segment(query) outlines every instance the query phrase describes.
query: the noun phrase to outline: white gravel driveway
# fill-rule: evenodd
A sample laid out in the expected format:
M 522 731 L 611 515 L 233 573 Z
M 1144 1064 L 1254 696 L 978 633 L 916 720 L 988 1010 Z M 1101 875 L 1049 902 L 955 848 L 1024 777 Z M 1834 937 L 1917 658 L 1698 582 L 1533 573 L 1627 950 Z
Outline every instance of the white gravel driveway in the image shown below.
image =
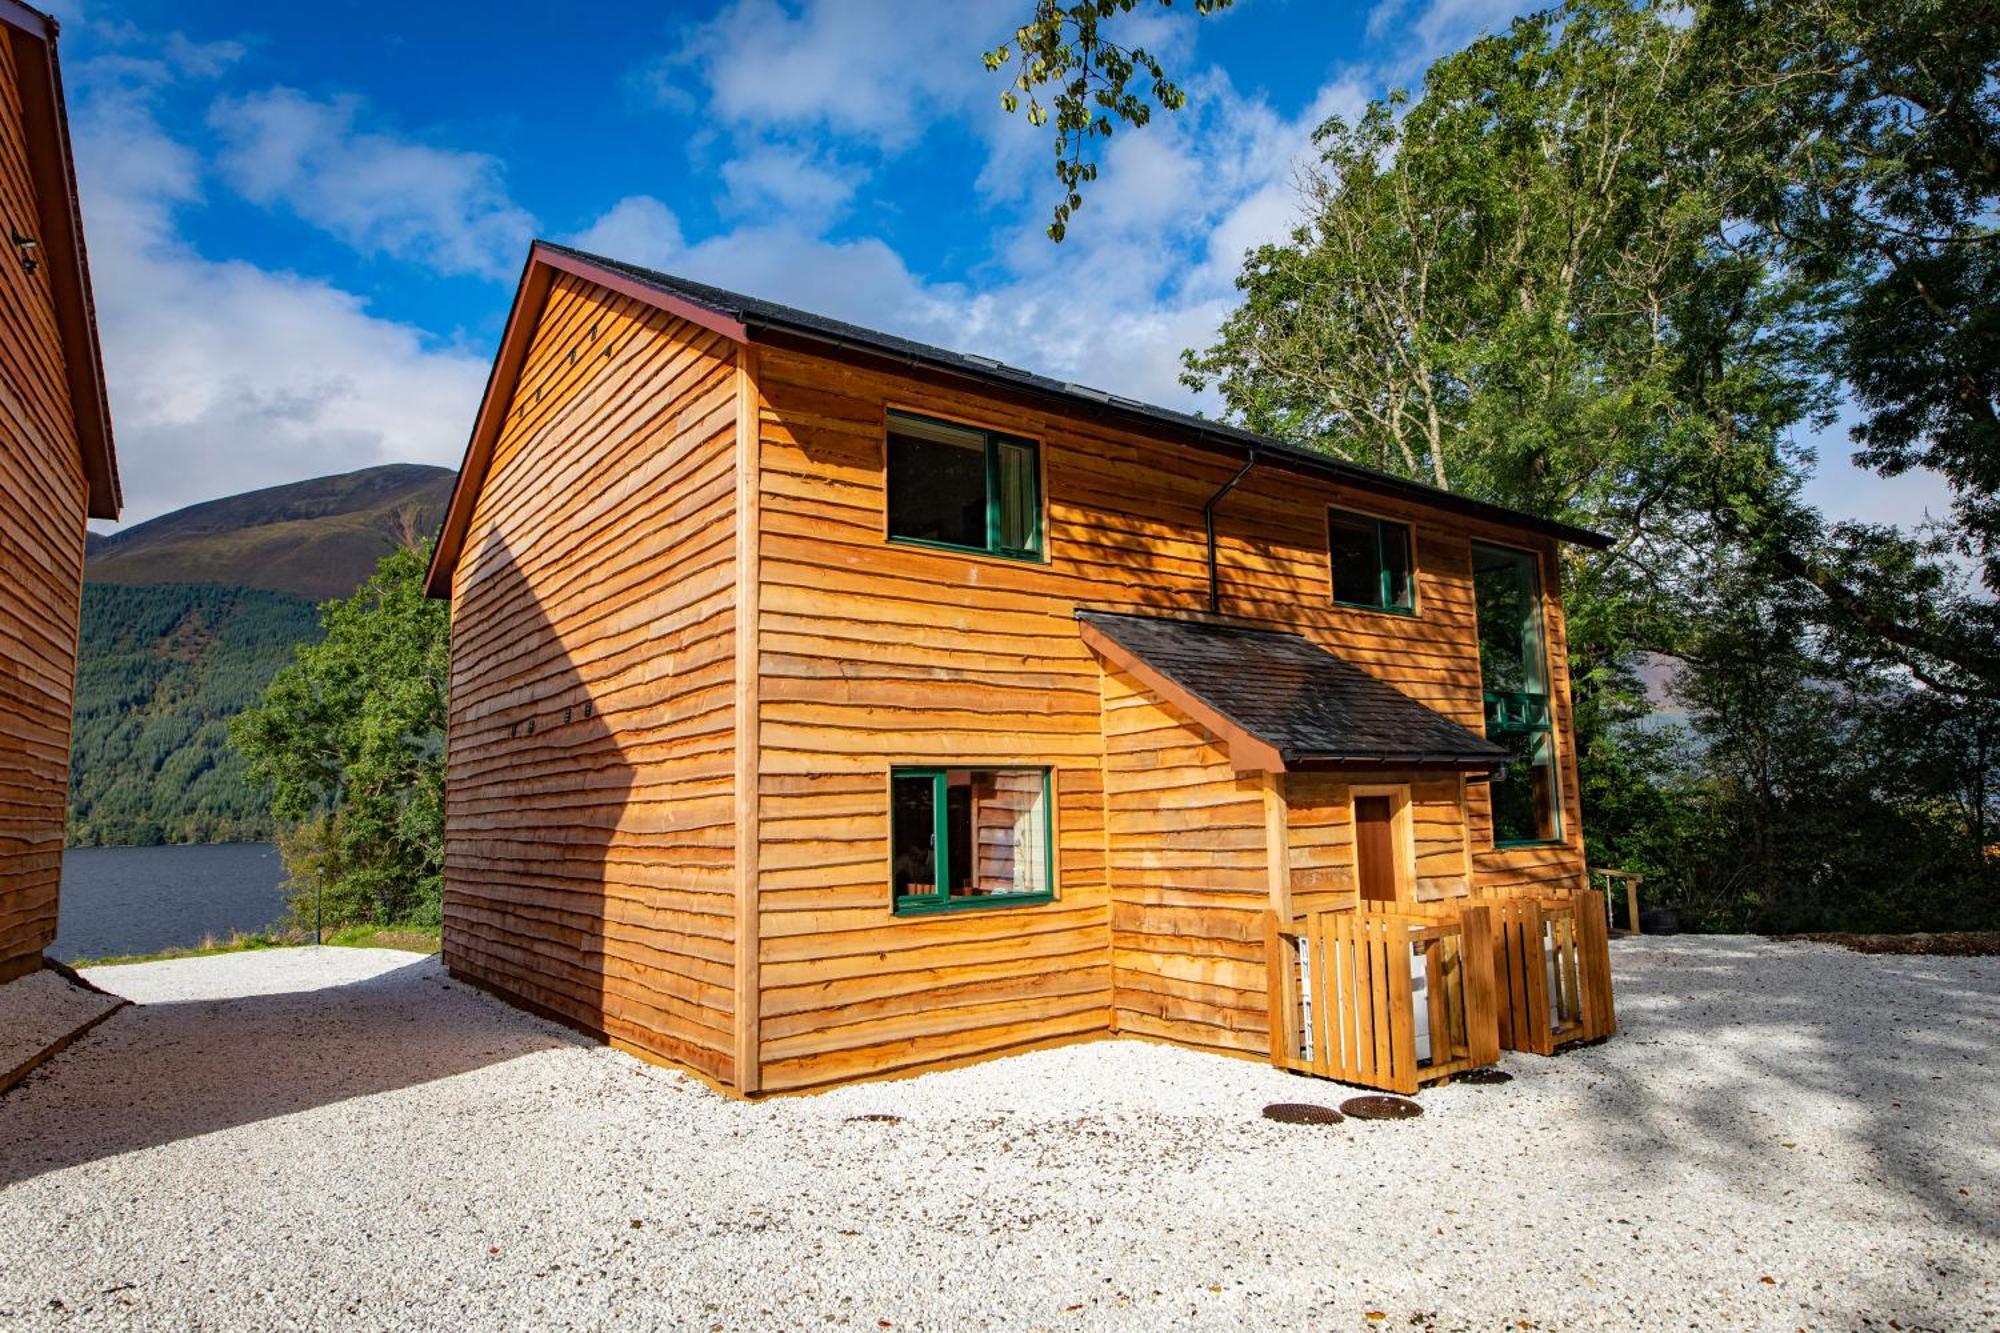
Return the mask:
M 1510 1084 L 1429 1091 L 1419 1121 L 1288 1128 L 1259 1118 L 1267 1101 L 1343 1099 L 1351 1091 L 1243 1062 L 1128 1041 L 1073 1046 L 923 1078 L 749 1105 L 582 1041 L 445 978 L 435 961 L 391 952 L 306 949 L 97 970 L 92 979 L 136 1000 L 0 1101 L 0 1327 L 239 1328 L 1424 1328 L 2000 1328 L 2000 959 L 1862 957 L 1820 945 L 1684 938 L 1614 943 L 1623 1036 L 1553 1060 L 1509 1055 Z

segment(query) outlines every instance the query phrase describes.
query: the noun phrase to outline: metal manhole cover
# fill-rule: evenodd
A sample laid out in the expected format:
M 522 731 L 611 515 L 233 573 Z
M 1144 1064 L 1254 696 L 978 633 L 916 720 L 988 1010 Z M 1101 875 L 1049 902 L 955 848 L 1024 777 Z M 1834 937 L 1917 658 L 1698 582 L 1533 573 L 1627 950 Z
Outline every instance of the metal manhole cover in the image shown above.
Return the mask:
M 848 1122 L 900 1123 L 903 1119 L 899 1115 L 887 1113 L 863 1113 L 847 1117 Z
M 1266 1106 L 1262 1113 L 1265 1118 L 1285 1124 L 1315 1124 L 1328 1125 L 1341 1123 L 1344 1118 L 1341 1113 L 1329 1107 L 1302 1103 L 1275 1103 Z
M 1391 1120 L 1413 1118 L 1422 1115 L 1422 1107 L 1414 1101 L 1399 1097 L 1384 1095 L 1371 1095 L 1352 1098 L 1341 1103 L 1340 1111 L 1347 1116 L 1359 1119 L 1378 1120 Z
M 1506 1071 L 1496 1068 L 1488 1067 L 1467 1071 L 1454 1077 L 1454 1082 L 1480 1086 L 1497 1085 L 1510 1082 L 1513 1076 Z

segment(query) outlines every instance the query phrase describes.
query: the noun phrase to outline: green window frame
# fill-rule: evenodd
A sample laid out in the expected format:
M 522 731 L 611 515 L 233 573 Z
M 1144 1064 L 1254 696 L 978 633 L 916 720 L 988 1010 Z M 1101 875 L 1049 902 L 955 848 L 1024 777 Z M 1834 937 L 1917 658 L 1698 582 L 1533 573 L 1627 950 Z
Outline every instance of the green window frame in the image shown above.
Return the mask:
M 905 916 L 1049 903 L 1055 899 L 1052 777 L 1049 767 L 1032 765 L 925 765 L 892 767 L 890 774 L 890 885 L 893 914 Z M 951 872 L 951 814 L 948 796 L 950 776 L 954 775 L 1036 774 L 1039 779 L 1039 878 L 1042 888 L 1029 892 L 981 893 L 974 890 L 954 893 Z M 916 784 L 930 782 L 931 830 L 931 880 L 925 893 L 904 892 L 896 851 L 901 841 L 897 827 L 900 811 L 898 784 Z M 967 847 L 967 856 L 976 885 L 978 846 Z M 941 874 L 936 863 L 941 853 L 946 864 Z M 968 832 L 977 843 L 976 829 Z
M 893 409 L 888 413 L 885 451 L 886 531 L 889 542 L 933 549 L 970 552 L 1017 560 L 1040 561 L 1043 557 L 1043 512 L 1039 442 L 1031 439 Z M 952 436 L 962 442 L 979 441 L 984 450 L 984 542 L 976 544 L 897 530 L 900 484 L 895 472 L 899 426 L 906 439 L 939 441 Z
M 1327 512 L 1329 575 L 1334 606 L 1407 615 L 1415 615 L 1415 576 L 1411 528 L 1409 524 L 1330 506 Z M 1340 572 L 1344 556 L 1359 556 L 1368 567 L 1359 577 L 1360 588 L 1355 590 L 1350 579 L 1345 587 Z
M 1472 559 L 1482 685 L 1485 736 L 1514 756 L 1503 772 L 1505 782 L 1490 788 L 1494 847 L 1505 848 L 1561 845 L 1565 840 L 1562 815 L 1562 790 L 1544 634 L 1540 558 L 1532 551 L 1473 543 Z M 1536 833 L 1503 836 L 1503 822 L 1536 825 Z M 1525 784 L 1528 802 L 1521 803 L 1512 784 Z

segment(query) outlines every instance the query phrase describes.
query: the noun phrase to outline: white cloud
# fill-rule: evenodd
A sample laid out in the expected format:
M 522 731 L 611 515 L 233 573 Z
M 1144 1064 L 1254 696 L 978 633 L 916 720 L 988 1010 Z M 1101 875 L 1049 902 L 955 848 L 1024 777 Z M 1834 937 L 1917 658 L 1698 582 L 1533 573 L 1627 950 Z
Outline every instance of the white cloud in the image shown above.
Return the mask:
M 565 238 L 566 243 L 582 250 L 631 263 L 656 268 L 670 268 L 683 249 L 682 231 L 675 213 L 659 199 L 644 194 L 624 197 L 583 231 Z
M 320 100 L 285 87 L 217 102 L 209 119 L 224 145 L 218 164 L 229 183 L 247 198 L 264 206 L 283 206 L 363 252 L 422 263 L 442 273 L 511 278 L 535 228 L 534 218 L 510 199 L 498 160 L 483 153 L 440 148 L 356 127 L 363 105 L 352 96 Z
M 729 205 L 739 213 L 779 213 L 814 218 L 824 224 L 836 218 L 853 196 L 861 173 L 859 168 L 815 160 L 807 151 L 788 146 L 759 145 L 722 165 L 721 174 L 729 192 Z
M 179 235 L 176 212 L 199 201 L 199 163 L 191 150 L 162 133 L 143 98 L 116 84 L 106 85 L 85 66 L 73 119 L 96 298 L 129 524 L 195 501 L 267 485 L 388 462 L 457 463 L 485 377 L 486 359 L 460 348 L 438 347 L 417 328 L 371 316 L 359 297 L 312 278 L 202 257 Z
M 679 50 L 648 65 L 641 79 L 670 102 L 686 95 L 690 73 L 705 86 L 710 111 L 736 125 L 825 130 L 871 140 L 890 150 L 910 145 L 940 114 L 950 114 L 983 97 L 997 103 L 1002 75 L 984 76 L 979 52 L 1011 36 L 1022 9 L 1016 0 L 974 0 L 950 4 L 911 4 L 904 0 L 810 0 L 802 5 L 776 0 L 731 0 L 714 19 L 695 28 Z

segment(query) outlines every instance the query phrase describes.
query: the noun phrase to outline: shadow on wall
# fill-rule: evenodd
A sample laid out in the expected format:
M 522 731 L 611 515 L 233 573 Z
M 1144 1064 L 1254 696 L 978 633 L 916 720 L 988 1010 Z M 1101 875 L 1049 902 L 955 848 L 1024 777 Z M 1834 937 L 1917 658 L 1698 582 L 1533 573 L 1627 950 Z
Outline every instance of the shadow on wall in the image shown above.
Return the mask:
M 541 1022 L 496 1020 L 495 1003 L 450 983 L 434 961 L 425 959 L 346 986 L 226 999 L 135 1005 L 116 1014 L 5 1096 L 0 1096 L 0 1188 L 72 1166 L 360 1098 L 399 1091 L 581 1041 Z M 310 1136 L 301 1134 L 299 1152 L 313 1151 Z
M 683 641 L 684 630 L 601 596 L 656 548 L 616 529 L 560 546 L 548 541 L 519 552 L 495 536 L 466 561 L 455 609 L 443 950 L 446 963 L 459 975 L 596 1035 L 618 1036 L 713 1073 L 713 1059 L 680 1038 L 712 1012 L 714 983 L 727 984 L 727 948 L 707 937 L 680 886 L 706 852 L 691 841 L 673 772 L 635 801 L 635 765 L 665 765 L 682 756 L 685 677 L 710 661 Z M 564 638 L 587 647 L 587 663 L 574 659 Z

